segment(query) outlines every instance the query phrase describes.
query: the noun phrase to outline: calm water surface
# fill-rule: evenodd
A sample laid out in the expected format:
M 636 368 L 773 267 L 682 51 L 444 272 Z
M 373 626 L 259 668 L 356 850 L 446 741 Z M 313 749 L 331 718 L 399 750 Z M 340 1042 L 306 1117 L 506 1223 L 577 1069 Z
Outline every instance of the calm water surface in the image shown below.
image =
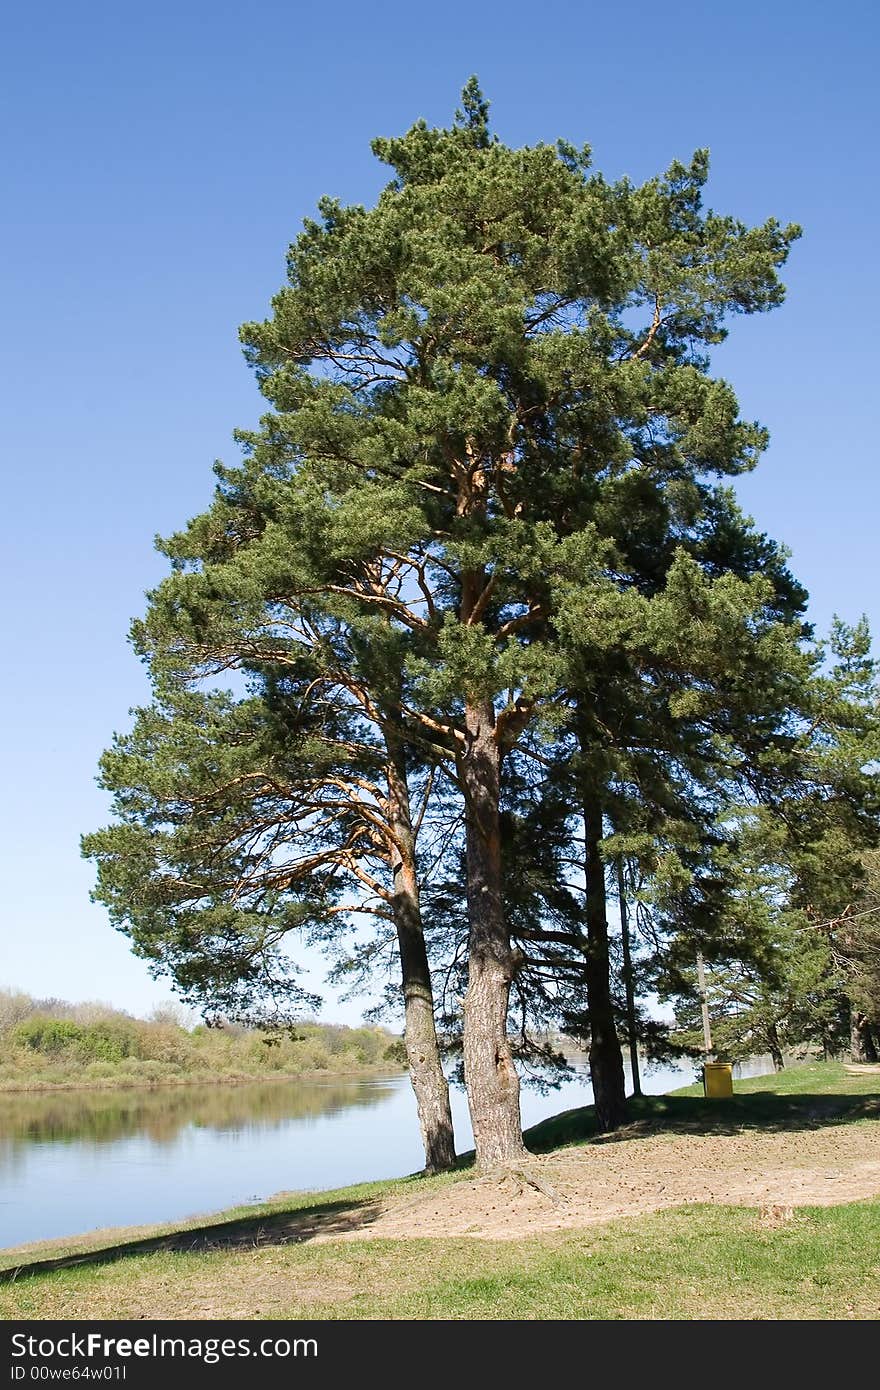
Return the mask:
M 416 1171 L 423 1161 L 413 1094 L 406 1075 L 141 1091 L 69 1092 L 0 1096 L 0 1247 L 86 1232 L 98 1228 L 172 1221 L 270 1197 L 282 1190 L 329 1188 Z M 592 1100 L 588 1077 L 583 1073 L 545 1094 L 522 1089 L 523 1126 Z M 695 1068 L 690 1065 L 646 1071 L 641 1084 L 647 1093 L 658 1094 L 695 1080 Z M 453 1087 L 452 1099 L 458 1151 L 473 1147 L 464 1093 Z M 769 1059 L 755 1059 L 734 1075 L 756 1075 L 771 1070 Z

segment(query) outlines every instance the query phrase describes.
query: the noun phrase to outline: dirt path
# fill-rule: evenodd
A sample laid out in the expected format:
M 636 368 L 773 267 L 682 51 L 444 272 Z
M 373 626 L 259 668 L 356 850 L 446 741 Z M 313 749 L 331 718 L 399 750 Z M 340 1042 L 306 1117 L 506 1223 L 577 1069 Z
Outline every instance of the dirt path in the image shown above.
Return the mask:
M 468 1236 L 512 1240 L 537 1232 L 577 1227 L 671 1206 L 703 1202 L 751 1206 L 764 1209 L 767 1221 L 784 1220 L 787 1209 L 801 1205 L 829 1205 L 880 1196 L 880 1122 L 839 1123 L 787 1132 L 748 1130 L 720 1134 L 652 1132 L 648 1126 L 636 1125 L 615 1135 L 545 1157 L 532 1157 L 520 1174 L 469 1179 L 415 1200 L 392 1199 L 363 1223 L 352 1213 L 352 1228 L 311 1234 L 314 1240 L 423 1236 L 431 1237 Z

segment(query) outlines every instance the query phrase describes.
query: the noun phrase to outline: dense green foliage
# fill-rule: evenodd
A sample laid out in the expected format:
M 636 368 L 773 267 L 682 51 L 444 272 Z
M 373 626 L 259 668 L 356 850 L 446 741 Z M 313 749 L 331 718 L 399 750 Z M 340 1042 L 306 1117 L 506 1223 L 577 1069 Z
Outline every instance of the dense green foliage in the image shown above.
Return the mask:
M 275 1034 L 228 1025 L 222 1027 L 184 1026 L 172 1010 L 159 1010 L 151 1020 L 142 1020 L 100 1004 L 69 1006 L 58 1000 L 41 1001 L 7 991 L 0 993 L 0 1089 L 11 1090 L 52 1086 L 143 1085 L 355 1071 L 367 1067 L 400 1067 L 403 1057 L 400 1040 L 380 1027 L 353 1028 L 307 1022 L 299 1024 L 294 1032 Z
M 393 176 L 370 210 L 325 198 L 288 251 L 287 276 L 265 321 L 245 324 L 241 338 L 268 408 L 257 429 L 239 432 L 242 462 L 221 466 L 212 506 L 159 546 L 172 564 L 133 637 L 151 672 L 157 700 L 102 759 L 102 783 L 114 796 L 115 823 L 84 841 L 98 865 L 97 895 L 136 948 L 196 1003 L 238 1015 L 257 1004 L 280 1015 L 306 1006 L 283 948 L 291 930 L 334 942 L 356 921 L 373 918 L 381 945 L 402 928 L 402 877 L 417 875 L 439 914 L 423 934 L 461 1006 L 446 1022 L 460 1032 L 477 1147 L 492 1162 L 520 1152 L 518 1092 L 507 1022 L 512 991 L 525 1045 L 530 1027 L 562 1019 L 589 1038 L 595 1090 L 609 1128 L 622 1120 L 624 1103 L 606 911 L 606 870 L 622 855 L 648 890 L 669 993 L 685 979 L 685 956 L 770 958 L 748 925 L 735 932 L 737 816 L 789 809 L 802 911 L 829 899 L 831 843 L 877 817 L 863 807 L 866 738 L 845 736 L 853 690 L 828 683 L 785 552 L 742 515 L 728 481 L 755 466 L 768 435 L 741 414 L 732 386 L 712 373 L 711 355 L 733 315 L 771 310 L 785 295 L 779 275 L 800 229 L 770 220 L 754 228 L 703 207 L 707 152 L 639 185 L 608 181 L 568 142 L 511 150 L 489 131 L 487 104 L 473 79 L 452 125 L 372 143 Z M 414 845 L 424 811 L 437 836 L 427 855 Z M 852 649 L 852 686 L 864 697 L 864 654 Z M 414 889 L 407 905 L 409 928 L 423 939 Z M 407 997 L 431 997 L 426 967 Z M 236 672 L 236 693 L 215 690 Z
M 837 972 L 841 978 L 853 1012 L 860 1016 L 873 1035 L 873 1051 L 880 1055 L 880 850 L 866 851 L 861 862 L 862 873 L 855 884 L 857 889 L 829 933 L 829 946 Z
M 783 1052 L 817 1045 L 828 1055 L 851 1048 L 853 1020 L 863 1015 L 867 1047 L 880 1012 L 876 950 L 876 884 L 872 890 L 880 807 L 876 770 L 880 749 L 880 711 L 877 663 L 872 659 L 866 622 L 850 628 L 837 620 L 829 644 L 829 665 L 812 679 L 807 693 L 815 712 L 793 739 L 789 755 L 790 774 L 782 794 L 727 809 L 723 836 L 704 853 L 713 875 L 713 914 L 701 941 L 707 959 L 709 1005 L 715 1051 L 732 1059 L 769 1051 L 781 1067 Z M 663 951 L 656 954 L 656 980 L 662 995 L 676 1001 L 681 1043 L 702 1047 L 692 927 L 674 894 L 668 894 Z M 662 893 L 652 884 L 643 896 L 661 900 L 659 916 L 663 922 Z

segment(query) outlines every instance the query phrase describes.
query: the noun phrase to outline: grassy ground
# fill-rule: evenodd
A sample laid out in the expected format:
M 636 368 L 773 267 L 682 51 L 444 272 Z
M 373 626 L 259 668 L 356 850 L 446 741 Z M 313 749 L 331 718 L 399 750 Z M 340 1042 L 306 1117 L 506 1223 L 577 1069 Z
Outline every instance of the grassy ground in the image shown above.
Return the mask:
M 764 1229 L 756 1211 L 717 1207 L 688 1207 L 574 1233 L 560 1233 L 512 1243 L 462 1238 L 441 1242 L 416 1239 L 305 1244 L 193 1253 L 167 1252 L 135 1256 L 107 1266 L 89 1266 L 21 1280 L 0 1290 L 0 1305 L 6 1318 L 192 1318 L 591 1319 L 636 1318 L 689 1319 L 877 1318 L 880 1293 L 880 1203 L 802 1210 L 782 1229 Z
M 860 1202 L 774 1213 L 735 1207 L 691 1205 L 599 1225 L 500 1242 L 472 1238 L 343 1240 L 335 1238 L 352 1212 L 368 1222 L 371 1204 L 411 1201 L 470 1177 L 467 1170 L 441 1178 L 413 1178 L 309 1196 L 296 1196 L 140 1241 L 109 1232 L 104 1252 L 86 1255 L 88 1242 L 70 1243 L 85 1263 L 41 1272 L 20 1267 L 14 1282 L 0 1283 L 0 1314 L 7 1318 L 337 1318 L 691 1319 L 874 1319 L 880 1310 L 880 1202 Z M 636 1107 L 640 1119 L 675 1129 L 765 1127 L 839 1119 L 875 1126 L 880 1074 L 850 1075 L 840 1066 L 803 1067 L 782 1075 L 739 1083 L 733 1100 L 706 1102 L 690 1088 L 675 1096 L 647 1098 Z M 589 1109 L 574 1111 L 538 1126 L 529 1137 L 536 1150 L 582 1142 L 592 1130 Z M 60 1247 L 6 1259 L 7 1265 L 64 1253 Z
M 864 1098 L 875 1098 L 880 1092 L 880 1073 L 867 1071 L 855 1075 L 837 1062 L 793 1066 L 780 1073 L 736 1081 L 734 1097 L 706 1101 L 700 1082 L 664 1095 L 629 1099 L 630 1119 L 659 1122 L 682 1129 L 692 1123 L 704 1127 L 749 1126 L 786 1128 L 803 1122 L 805 1118 L 859 1117 L 873 1115 L 873 1105 L 865 1105 Z M 529 1147 L 536 1152 L 550 1152 L 562 1146 L 586 1141 L 597 1134 L 593 1106 L 566 1111 L 539 1124 L 529 1131 Z

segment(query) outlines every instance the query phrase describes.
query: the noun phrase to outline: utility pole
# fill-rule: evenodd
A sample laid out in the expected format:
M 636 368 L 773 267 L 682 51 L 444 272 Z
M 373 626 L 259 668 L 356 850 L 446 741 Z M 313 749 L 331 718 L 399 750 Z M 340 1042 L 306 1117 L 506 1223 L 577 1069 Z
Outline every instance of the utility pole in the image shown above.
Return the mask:
M 625 885 L 624 861 L 622 856 L 617 858 L 617 875 L 623 963 L 623 978 L 625 991 L 627 1023 L 633 1087 L 633 1095 L 642 1096 L 640 1078 L 636 1026 L 636 1017 L 633 974 L 631 958 L 628 914 Z
M 705 1055 L 707 1060 L 712 1052 L 712 1042 L 710 1026 L 703 956 L 701 951 L 697 951 L 697 969 L 699 989 L 701 1000 L 701 1005 Z

